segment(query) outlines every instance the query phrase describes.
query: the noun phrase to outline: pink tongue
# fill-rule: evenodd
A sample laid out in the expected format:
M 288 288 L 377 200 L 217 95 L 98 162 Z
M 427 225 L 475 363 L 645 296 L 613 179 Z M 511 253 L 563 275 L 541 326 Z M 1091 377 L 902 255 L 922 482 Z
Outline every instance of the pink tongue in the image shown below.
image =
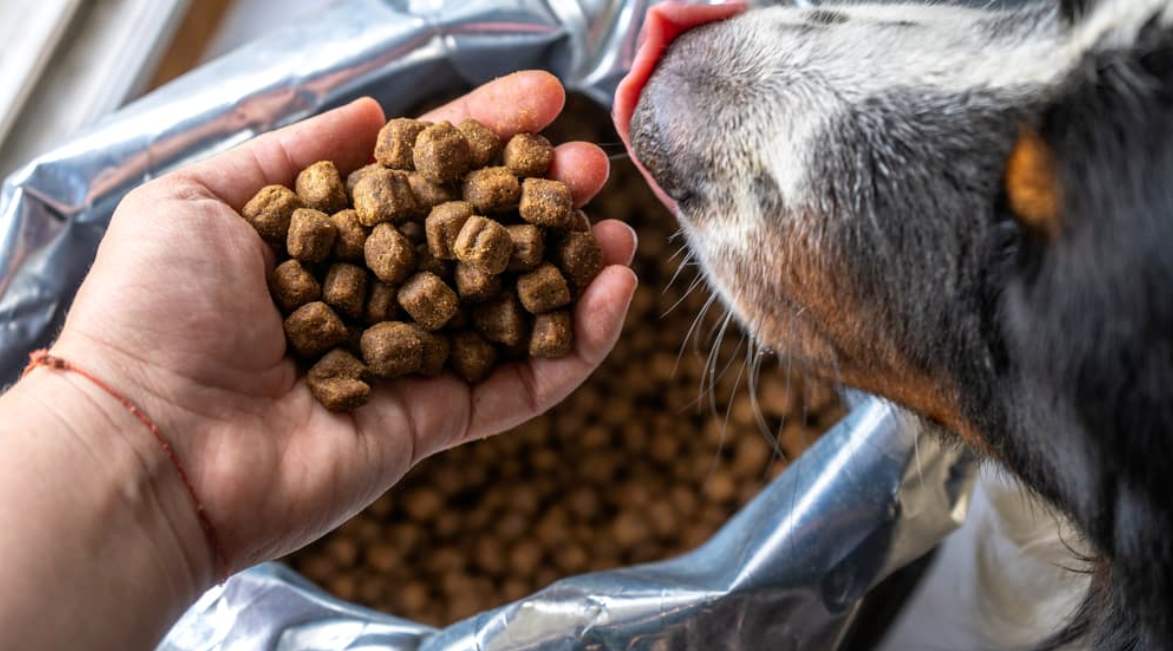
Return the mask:
M 633 160 L 658 197 L 671 209 L 675 211 L 675 202 L 662 191 L 631 150 L 630 133 L 630 124 L 639 96 L 655 68 L 657 61 L 674 39 L 689 29 L 728 18 L 744 11 L 746 7 L 743 1 L 736 0 L 720 5 L 689 5 L 670 2 L 657 5 L 650 9 L 640 34 L 640 45 L 631 70 L 617 87 L 613 109 L 613 117 L 617 130 Z

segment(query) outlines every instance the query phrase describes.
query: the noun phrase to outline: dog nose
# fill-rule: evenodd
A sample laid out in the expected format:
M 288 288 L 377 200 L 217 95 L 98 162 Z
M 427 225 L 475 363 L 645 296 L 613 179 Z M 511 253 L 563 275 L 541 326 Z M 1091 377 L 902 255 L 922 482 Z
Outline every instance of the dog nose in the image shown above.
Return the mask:
M 631 145 L 634 155 L 643 166 L 653 187 L 673 203 L 679 203 L 689 198 L 690 190 L 685 182 L 679 166 L 679 148 L 674 141 L 670 117 L 673 110 L 670 106 L 656 101 L 655 84 L 649 84 L 634 113 L 631 124 Z

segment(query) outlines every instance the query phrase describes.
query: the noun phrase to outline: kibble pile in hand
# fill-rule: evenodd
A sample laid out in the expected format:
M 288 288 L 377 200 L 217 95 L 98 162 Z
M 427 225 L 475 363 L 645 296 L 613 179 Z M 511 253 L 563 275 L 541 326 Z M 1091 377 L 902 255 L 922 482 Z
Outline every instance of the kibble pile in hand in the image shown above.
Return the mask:
M 587 214 L 574 206 L 569 188 L 561 182 L 544 178 L 555 156 L 551 143 L 541 135 L 521 133 L 503 144 L 494 132 L 471 118 L 457 126 L 396 117 L 380 131 L 372 163 L 348 175 L 344 182 L 333 162 L 321 161 L 301 171 L 292 190 L 276 184 L 261 189 L 242 211 L 243 217 L 278 251 L 281 261 L 270 278 L 271 295 L 283 314 L 287 342 L 297 357 L 311 365 L 306 380 L 315 397 L 331 411 L 350 411 L 366 403 L 372 380 L 415 375 L 430 377 L 449 369 L 472 384 L 486 379 L 499 362 L 526 356 L 550 358 L 568 355 L 574 348 L 573 304 L 602 267 L 602 251 L 592 235 Z

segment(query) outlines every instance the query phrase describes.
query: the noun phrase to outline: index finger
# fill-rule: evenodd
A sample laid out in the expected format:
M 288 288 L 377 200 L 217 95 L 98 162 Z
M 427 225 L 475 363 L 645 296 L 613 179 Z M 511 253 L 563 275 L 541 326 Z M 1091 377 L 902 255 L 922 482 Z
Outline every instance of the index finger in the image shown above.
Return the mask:
M 468 118 L 476 119 L 504 139 L 523 132 L 536 133 L 548 126 L 558 115 L 564 107 L 566 96 L 560 81 L 552 74 L 542 71 L 521 71 L 496 79 L 447 104 L 420 117 L 421 120 L 436 122 L 447 120 L 455 125 Z

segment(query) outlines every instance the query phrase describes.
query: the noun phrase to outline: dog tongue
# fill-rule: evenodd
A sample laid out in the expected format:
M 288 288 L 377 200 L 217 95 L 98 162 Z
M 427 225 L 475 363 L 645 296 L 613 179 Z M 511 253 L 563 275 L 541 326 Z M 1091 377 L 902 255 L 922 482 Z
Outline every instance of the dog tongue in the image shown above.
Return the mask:
M 675 202 L 662 191 L 635 156 L 631 148 L 630 135 L 630 124 L 639 96 L 655 68 L 659 56 L 663 54 L 674 39 L 689 29 L 728 18 L 745 10 L 745 4 L 739 1 L 718 5 L 689 5 L 671 2 L 656 5 L 650 9 L 640 34 L 640 44 L 631 70 L 617 87 L 613 110 L 613 118 L 618 132 L 633 160 L 658 197 L 671 209 L 675 210 Z

